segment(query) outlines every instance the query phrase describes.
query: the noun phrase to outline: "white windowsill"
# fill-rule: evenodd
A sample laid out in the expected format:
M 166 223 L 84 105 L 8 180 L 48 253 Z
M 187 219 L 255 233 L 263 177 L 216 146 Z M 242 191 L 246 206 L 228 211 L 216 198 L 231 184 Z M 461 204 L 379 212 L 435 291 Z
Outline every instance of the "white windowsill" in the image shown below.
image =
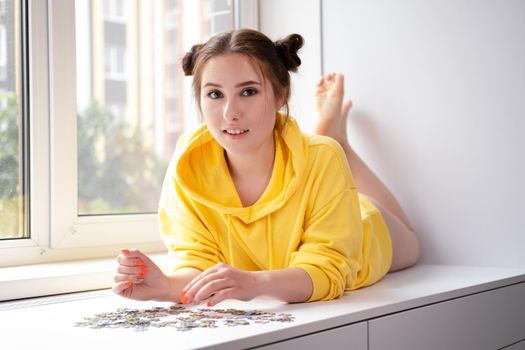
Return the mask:
M 452 302 L 446 310 L 450 310 L 451 305 L 459 306 L 458 300 L 469 308 L 473 307 L 472 301 L 478 294 L 503 289 L 510 291 L 522 291 L 525 280 L 525 269 L 507 269 L 486 267 L 418 264 L 413 268 L 387 275 L 382 281 L 372 286 L 347 293 L 341 298 L 327 302 L 287 304 L 270 298 L 260 297 L 248 302 L 233 300 L 222 302 L 220 308 L 228 308 L 290 313 L 294 316 L 294 322 L 278 324 L 254 324 L 248 327 L 225 327 L 214 329 L 196 329 L 189 332 L 178 332 L 173 328 L 166 327 L 140 333 L 130 328 L 94 330 L 74 326 L 82 317 L 123 307 L 142 309 L 152 307 L 165 307 L 171 303 L 137 301 L 118 297 L 108 292 L 92 293 L 88 295 L 45 298 L 12 304 L 0 310 L 0 328 L 2 332 L 2 348 L 25 349 L 38 349 L 52 343 L 57 349 L 165 348 L 167 344 L 177 344 L 175 348 L 242 349 L 270 345 L 266 348 L 295 348 L 293 340 L 327 331 L 378 320 L 427 308 L 426 314 L 433 319 L 432 324 L 440 324 L 436 319 L 443 320 L 443 309 L 434 305 Z M 457 328 L 439 326 L 434 334 L 428 327 L 429 323 L 423 322 L 420 335 L 451 335 L 463 338 L 463 333 L 474 334 L 470 329 L 485 329 L 509 344 L 518 338 L 523 314 L 516 310 L 516 324 L 507 324 L 508 318 L 486 313 L 492 308 L 488 308 L 480 313 L 475 308 L 467 317 L 472 323 L 460 324 L 452 319 Z M 522 308 L 519 292 L 497 295 L 512 297 L 508 301 L 500 300 L 500 306 Z M 476 317 L 481 317 L 486 319 L 478 324 Z M 52 323 L 49 315 L 53 315 Z M 293 342 L 280 343 L 289 340 Z
M 59 262 L 40 264 L 0 268 L 0 301 L 19 299 L 42 296 L 110 288 L 113 283 L 113 277 L 116 272 L 117 263 L 115 257 L 110 258 L 91 259 L 76 261 Z M 156 263 L 162 266 L 166 257 L 166 253 L 158 253 L 149 255 Z

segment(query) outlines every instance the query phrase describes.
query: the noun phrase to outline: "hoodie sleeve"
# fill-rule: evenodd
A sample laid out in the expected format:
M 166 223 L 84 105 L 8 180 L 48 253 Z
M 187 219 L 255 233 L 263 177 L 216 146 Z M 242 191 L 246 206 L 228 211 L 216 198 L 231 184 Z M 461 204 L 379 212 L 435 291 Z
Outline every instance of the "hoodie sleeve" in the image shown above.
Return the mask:
M 213 266 L 221 261 L 221 253 L 214 239 L 211 234 L 198 220 L 194 215 L 189 208 L 184 208 L 179 201 L 176 206 L 162 206 L 159 210 L 159 224 L 163 241 L 167 247 L 169 252 L 169 271 L 172 272 L 182 268 L 189 267 L 198 269 L 203 271 Z
M 177 161 L 176 153 L 170 164 L 163 183 L 159 205 L 158 222 L 163 242 L 167 246 L 169 253 L 169 271 L 171 272 L 186 267 L 191 267 L 203 271 L 213 266 L 221 261 L 222 255 L 213 236 L 201 221 L 191 203 L 184 193 L 179 187 L 173 177 L 175 165 Z M 178 143 L 177 148 L 181 146 Z
M 312 175 L 317 177 L 315 181 L 316 185 L 312 190 L 309 200 L 310 205 L 306 215 L 304 229 L 301 239 L 301 244 L 296 252 L 292 253 L 290 265 L 302 268 L 309 274 L 313 284 L 313 291 L 309 301 L 334 299 L 342 295 L 348 280 L 352 281 L 356 280 L 361 260 L 362 231 L 358 195 L 344 154 L 339 145 L 332 144 L 333 147 L 324 147 L 324 151 L 318 153 L 315 163 L 318 164 Z

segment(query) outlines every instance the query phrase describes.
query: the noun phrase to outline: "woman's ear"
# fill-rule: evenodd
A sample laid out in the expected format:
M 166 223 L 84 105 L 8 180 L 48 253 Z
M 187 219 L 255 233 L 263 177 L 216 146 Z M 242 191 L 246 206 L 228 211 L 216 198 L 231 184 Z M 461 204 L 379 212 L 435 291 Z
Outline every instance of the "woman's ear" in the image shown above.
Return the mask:
M 280 111 L 281 109 L 284 105 L 284 97 L 278 96 L 275 100 L 275 105 L 276 111 Z

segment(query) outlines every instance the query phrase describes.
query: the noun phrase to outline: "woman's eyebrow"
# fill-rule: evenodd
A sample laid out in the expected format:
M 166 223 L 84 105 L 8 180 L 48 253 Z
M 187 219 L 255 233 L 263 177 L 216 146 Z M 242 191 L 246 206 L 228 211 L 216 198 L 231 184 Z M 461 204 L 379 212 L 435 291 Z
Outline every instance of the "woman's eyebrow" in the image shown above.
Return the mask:
M 238 84 L 234 87 L 238 88 L 236 87 L 242 87 L 250 85 L 262 85 L 258 82 L 253 80 L 249 80 Z M 207 86 L 216 87 L 223 87 L 219 84 L 218 84 L 211 82 L 209 82 L 202 86 L 205 87 L 209 87 Z

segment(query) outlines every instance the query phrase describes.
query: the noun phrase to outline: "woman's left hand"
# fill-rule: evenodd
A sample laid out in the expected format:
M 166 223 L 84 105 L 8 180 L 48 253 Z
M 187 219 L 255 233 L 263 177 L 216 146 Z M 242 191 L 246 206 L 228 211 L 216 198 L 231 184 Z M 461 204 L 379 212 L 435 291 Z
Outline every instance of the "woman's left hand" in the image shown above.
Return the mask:
M 208 302 L 208 306 L 212 306 L 226 299 L 237 299 L 247 301 L 252 299 L 260 295 L 260 290 L 256 276 L 256 272 L 243 271 L 224 263 L 219 263 L 201 273 L 196 277 L 182 290 L 181 303 L 198 303 L 209 298 Z

